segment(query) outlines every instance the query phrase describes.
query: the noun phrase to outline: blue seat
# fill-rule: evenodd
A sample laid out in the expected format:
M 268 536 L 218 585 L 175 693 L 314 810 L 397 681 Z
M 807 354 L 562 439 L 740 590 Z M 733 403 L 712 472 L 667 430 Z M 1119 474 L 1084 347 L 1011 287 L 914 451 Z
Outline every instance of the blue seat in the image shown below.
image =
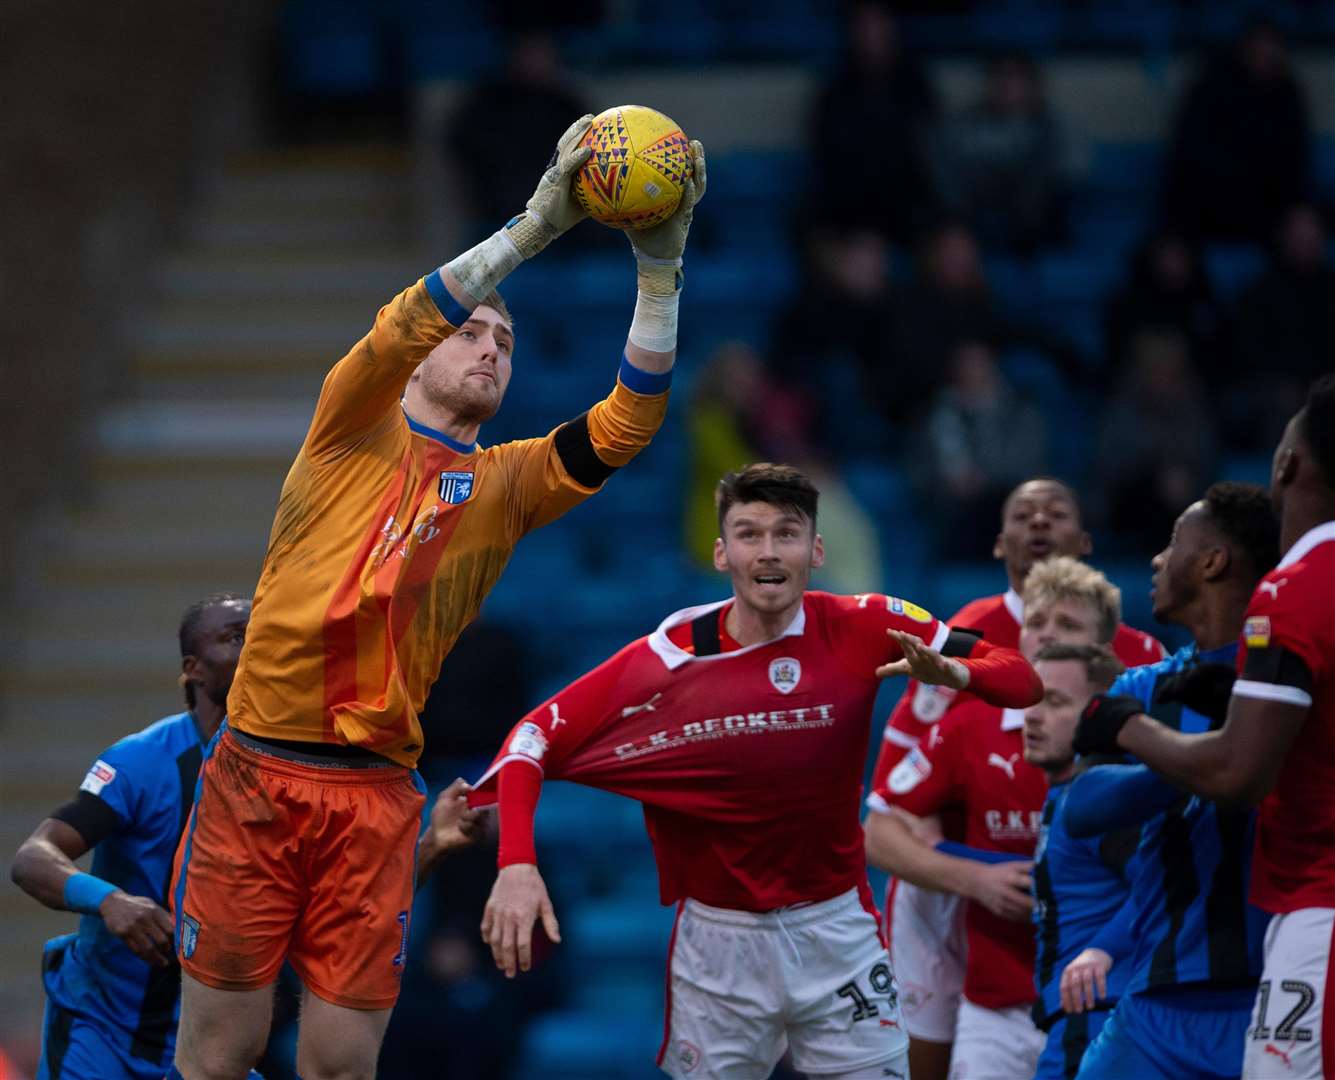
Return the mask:
M 1151 192 L 1157 189 L 1163 166 L 1163 148 L 1161 143 L 1124 143 L 1104 142 L 1095 144 L 1089 182 L 1091 187 L 1101 191 L 1120 192 Z
M 1005 571 L 998 563 L 990 562 L 937 564 L 927 576 L 930 610 L 947 618 L 974 599 L 1004 591 L 1006 586 Z
M 662 1040 L 662 1018 L 623 1013 L 614 1000 L 607 1000 L 598 1011 L 571 1010 L 548 1014 L 537 1019 L 524 1030 L 521 1053 L 514 1075 L 525 1077 L 541 1077 L 545 1080 L 644 1080 L 655 1075 L 654 1059 Z
M 572 959 L 585 964 L 601 965 L 610 964 L 625 965 L 631 962 L 662 963 L 666 957 L 668 944 L 675 917 L 675 909 L 657 904 L 647 904 L 639 900 L 610 899 L 583 903 L 567 914 L 563 936 L 572 954 Z
M 1220 298 L 1229 301 L 1236 299 L 1244 290 L 1264 272 L 1267 262 L 1265 255 L 1257 246 L 1242 244 L 1215 244 L 1207 247 L 1204 252 L 1204 264 L 1209 279 Z

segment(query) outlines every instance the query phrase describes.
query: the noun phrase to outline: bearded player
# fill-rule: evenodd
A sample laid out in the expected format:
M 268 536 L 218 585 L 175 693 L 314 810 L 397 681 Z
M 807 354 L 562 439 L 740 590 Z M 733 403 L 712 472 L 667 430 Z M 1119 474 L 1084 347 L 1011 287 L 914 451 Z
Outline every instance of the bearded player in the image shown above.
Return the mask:
M 305 984 L 296 1065 L 303 1078 L 370 1078 L 404 967 L 413 884 L 413 858 L 425 788 L 414 770 L 424 740 L 417 716 L 443 658 L 499 576 L 518 540 L 590 496 L 649 441 L 663 419 L 675 349 L 681 261 L 695 203 L 705 188 L 705 162 L 698 142 L 680 206 L 668 221 L 633 235 L 640 291 L 617 382 L 607 398 L 544 437 L 480 449 L 478 428 L 497 411 L 510 379 L 515 333 L 497 284 L 585 216 L 572 195 L 571 178 L 590 153 L 579 145 L 591 117 L 569 127 L 526 209 L 496 234 L 407 289 L 381 310 L 371 331 L 327 376 L 309 431 L 284 485 L 223 729 L 205 758 L 191 821 L 182 840 L 175 883 L 176 946 L 185 976 L 174 1076 L 206 1080 L 241 1077 L 266 1045 L 275 977 L 286 958 Z
M 1133 694 L 1095 697 L 1081 721 L 1075 745 L 1083 754 L 1125 749 L 1175 785 L 1210 800 L 1258 804 L 1250 902 L 1273 916 L 1265 933 L 1263 967 L 1245 1043 L 1244 1078 L 1317 1078 L 1335 1074 L 1335 991 L 1331 984 L 1335 946 L 1335 615 L 1335 374 L 1313 383 L 1304 406 L 1289 423 L 1272 459 L 1271 498 L 1280 517 L 1280 562 L 1258 584 L 1246 610 L 1237 659 L 1237 678 L 1213 665 L 1196 667 L 1178 690 L 1178 699 L 1198 713 L 1225 717 L 1219 729 L 1189 735 L 1155 720 Z
M 765 1078 L 788 1047 L 798 1069 L 827 1078 L 906 1077 L 907 1063 L 894 983 L 867 882 L 859 815 L 861 776 L 878 677 L 910 673 L 1016 708 L 1034 702 L 1042 690 L 1020 654 L 953 631 L 908 601 L 879 595 L 841 596 L 805 591 L 811 570 L 823 563 L 823 543 L 816 531 L 817 491 L 806 477 L 789 466 L 758 464 L 724 477 L 716 489 L 720 534 L 715 546 L 715 567 L 732 578 L 732 599 L 681 611 L 531 712 L 516 726 L 484 783 L 498 786 L 501 824 L 500 871 L 484 915 L 483 932 L 506 974 L 529 967 L 535 918 L 553 939 L 559 931 L 536 862 L 532 826 L 543 779 L 569 779 L 641 800 L 659 871 L 661 900 L 679 911 L 670 948 L 666 1036 L 658 1064 L 673 1077 Z
M 911 1038 L 911 1061 L 915 1080 L 945 1080 L 949 1066 L 966 965 L 963 917 L 957 895 L 923 889 L 909 882 L 892 881 L 886 904 L 887 929 L 896 971 L 905 989 L 905 1022 Z M 1040 561 L 1061 556 L 1084 558 L 1092 552 L 1092 540 L 1084 528 L 1077 494 L 1068 486 L 1053 478 L 1037 477 L 1020 484 L 1007 496 L 991 554 L 1006 567 L 1007 591 L 970 602 L 947 621 L 950 626 L 979 632 L 990 643 L 1010 648 L 1018 647 L 1025 619 L 1024 588 L 1030 569 Z M 969 698 L 945 686 L 910 682 L 886 724 L 869 790 L 883 786 L 891 771 L 932 726 Z M 1121 623 L 1110 646 L 1127 667 L 1158 661 L 1165 655 L 1161 644 L 1149 635 Z M 949 840 L 962 839 L 963 821 L 946 814 L 940 822 Z

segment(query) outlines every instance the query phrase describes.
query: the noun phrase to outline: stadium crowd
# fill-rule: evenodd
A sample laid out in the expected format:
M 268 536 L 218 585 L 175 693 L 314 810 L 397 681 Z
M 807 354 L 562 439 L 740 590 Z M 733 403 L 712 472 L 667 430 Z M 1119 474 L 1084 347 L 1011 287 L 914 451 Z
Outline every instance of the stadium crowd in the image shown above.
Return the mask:
M 1335 455 L 1335 277 L 1306 98 L 1280 25 L 1257 19 L 1208 56 L 1177 102 L 1152 200 L 1096 315 L 1041 312 L 1021 296 L 1043 258 L 1083 244 L 1092 155 L 1049 102 L 1041 58 L 1018 48 L 980 59 L 978 99 L 948 110 L 892 7 L 862 0 L 847 6 L 842 57 L 812 98 L 804 192 L 785 224 L 799 260 L 799 303 L 775 308 L 764 340 L 726 342 L 693 362 L 672 409 L 684 411 L 682 544 L 701 568 L 738 571 L 716 553 L 731 504 L 715 505 L 718 478 L 757 460 L 794 464 L 821 494 L 805 521 L 842 545 L 816 587 L 855 598 L 880 591 L 893 528 L 858 498 L 857 472 L 869 461 L 895 460 L 926 520 L 932 562 L 999 560 L 997 592 L 918 632 L 936 650 L 961 631 L 1023 658 L 1040 682 L 1035 695 L 988 693 L 970 639 L 929 660 L 911 642 L 878 659 L 913 677 L 892 710 L 871 716 L 875 762 L 867 784 L 866 863 L 892 876 L 879 904 L 895 983 L 835 992 L 843 1004 L 909 1038 L 904 1067 L 918 1080 L 1030 1077 L 1322 1076 L 1335 1006 L 1326 992 L 1335 890 L 1328 855 L 1331 698 Z M 560 950 L 511 982 L 498 940 L 477 935 L 497 874 L 497 841 L 445 785 L 543 718 L 572 708 L 561 694 L 540 705 L 523 626 L 485 615 L 460 636 L 422 710 L 421 769 L 437 808 L 416 851 L 450 860 L 419 892 L 400 999 L 386 1030 L 378 1074 L 502 1080 L 533 1066 L 522 1032 L 540 1015 L 600 1007 Z M 200 615 L 250 607 L 245 597 L 218 596 L 187 613 L 180 635 L 187 713 L 98 759 L 75 800 L 37 828 L 14 878 L 37 898 L 106 924 L 80 933 L 106 951 L 108 931 L 151 964 L 174 929 L 145 908 L 113 916 L 70 859 L 97 848 L 92 877 L 115 876 L 117 857 L 140 863 L 143 896 L 159 896 L 192 798 L 184 772 L 218 724 L 237 659 L 206 653 Z M 524 203 L 555 137 L 585 106 L 558 58 L 562 32 L 526 21 L 440 136 L 440 149 L 469 179 L 466 218 L 497 224 Z M 51 1000 L 43 1077 L 103 1075 L 69 1056 L 76 970 L 60 967 L 74 939 L 60 939 L 43 959 Z M 299 979 L 283 968 L 273 1033 L 257 1068 L 270 1080 L 296 1075 Z M 1122 591 L 1097 568 L 1105 556 L 1152 566 L 1154 626 L 1122 623 Z M 113 1022 L 158 1040 L 175 1003 L 119 954 L 112 965 L 144 1007 Z M 826 1051 L 797 1025 L 776 1075 L 871 1076 Z M 690 1077 L 718 1032 L 669 1023 L 662 1068 Z M 132 776 L 139 755 L 154 756 L 156 805 L 100 799 L 118 769 Z M 569 450 L 562 466 L 586 489 L 606 479 L 596 449 Z M 724 654 L 756 644 L 715 615 L 711 650 Z M 672 834 L 657 793 L 639 794 L 656 845 Z M 466 118 L 480 106 L 497 112 L 510 137 L 486 140 Z M 556 871 L 546 881 L 556 913 L 587 882 Z M 537 861 L 513 834 L 500 838 L 502 867 Z M 1214 281 L 1223 252 L 1255 269 L 1247 280 Z M 114 847 L 154 815 L 151 852 Z M 805 901 L 779 888 L 748 892 L 786 910 Z M 671 647 L 699 651 L 702 632 L 680 624 Z M 599 22 L 595 3 L 569 16 L 577 27 Z M 430 293 L 447 318 L 459 293 Z M 858 168 L 829 168 L 858 146 Z M 1240 753 L 1263 772 L 1236 775 Z M 696 225 L 709 243 L 708 200 Z

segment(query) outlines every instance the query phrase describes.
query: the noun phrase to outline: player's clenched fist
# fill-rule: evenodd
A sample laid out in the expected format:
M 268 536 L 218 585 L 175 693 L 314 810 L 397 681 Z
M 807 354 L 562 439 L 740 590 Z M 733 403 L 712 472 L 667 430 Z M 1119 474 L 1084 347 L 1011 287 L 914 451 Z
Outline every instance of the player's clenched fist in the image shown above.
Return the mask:
M 170 914 L 153 901 L 145 897 L 133 896 L 119 890 L 108 895 L 101 903 L 99 912 L 108 930 L 123 941 L 129 949 L 146 962 L 158 967 L 167 967 L 172 960 L 174 947 L 174 923 Z
M 540 917 L 546 936 L 554 943 L 560 942 L 559 926 L 544 882 L 535 865 L 526 863 L 507 866 L 500 870 L 485 908 L 481 928 L 483 939 L 491 948 L 497 967 L 503 970 L 508 978 L 513 978 L 517 971 L 528 971 L 532 963 L 532 938 L 534 925 Z
M 981 904 L 999 917 L 1013 921 L 1027 921 L 1033 908 L 1031 871 L 1033 862 L 1016 860 L 992 864 L 977 864 L 968 897 Z

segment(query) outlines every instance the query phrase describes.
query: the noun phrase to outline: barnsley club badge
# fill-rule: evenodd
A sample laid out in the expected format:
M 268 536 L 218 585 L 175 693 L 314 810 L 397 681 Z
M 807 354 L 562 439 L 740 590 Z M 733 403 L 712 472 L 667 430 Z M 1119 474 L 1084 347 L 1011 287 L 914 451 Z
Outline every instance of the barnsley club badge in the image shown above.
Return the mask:
M 771 661 L 768 672 L 770 682 L 780 693 L 789 694 L 801 680 L 801 664 L 797 659 L 789 657 L 781 657 Z
M 440 500 L 447 504 L 458 504 L 464 502 L 471 496 L 474 479 L 473 472 L 455 471 L 441 473 L 438 490 Z

